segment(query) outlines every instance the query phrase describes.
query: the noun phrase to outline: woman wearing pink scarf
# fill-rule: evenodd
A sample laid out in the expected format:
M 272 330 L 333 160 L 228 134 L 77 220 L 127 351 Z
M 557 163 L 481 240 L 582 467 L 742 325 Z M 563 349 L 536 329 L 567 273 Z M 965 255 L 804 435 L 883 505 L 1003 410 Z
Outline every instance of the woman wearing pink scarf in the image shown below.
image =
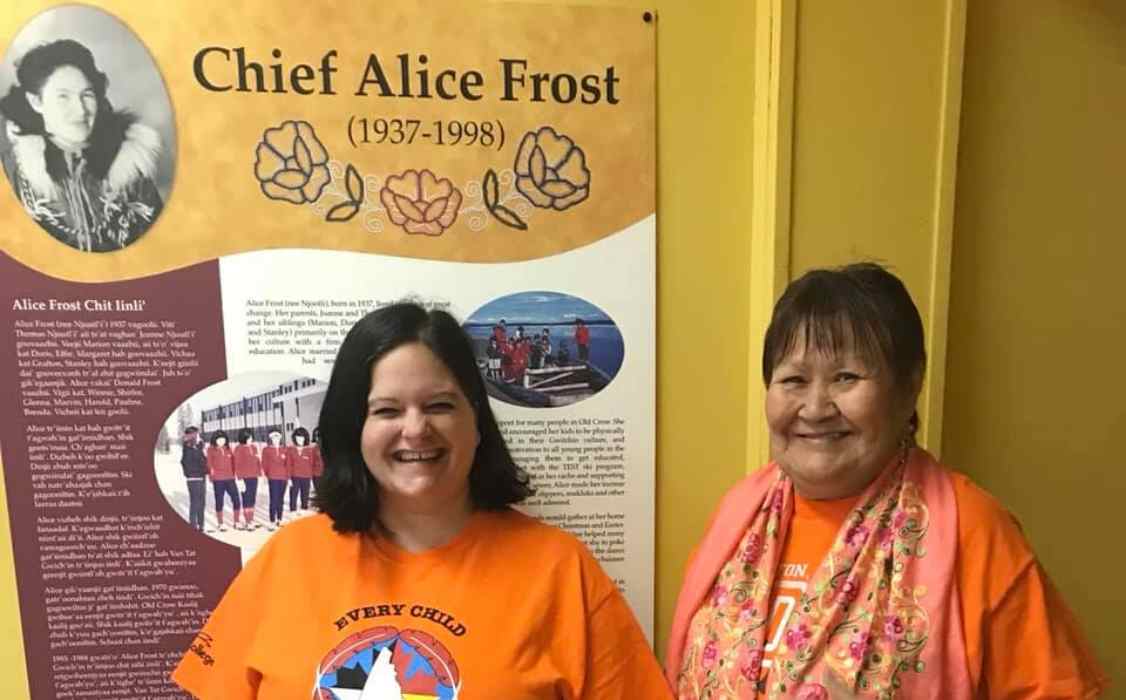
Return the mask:
M 679 698 L 920 699 L 1021 698 L 1092 698 L 1105 688 L 1106 680 L 1070 612 L 1039 565 L 1013 517 L 963 475 L 950 471 L 915 444 L 916 404 L 925 368 L 922 322 L 901 280 L 875 264 L 857 264 L 834 270 L 814 270 L 792 283 L 776 305 L 764 342 L 763 367 L 772 461 L 726 494 L 690 562 L 677 604 L 666 657 L 666 674 Z

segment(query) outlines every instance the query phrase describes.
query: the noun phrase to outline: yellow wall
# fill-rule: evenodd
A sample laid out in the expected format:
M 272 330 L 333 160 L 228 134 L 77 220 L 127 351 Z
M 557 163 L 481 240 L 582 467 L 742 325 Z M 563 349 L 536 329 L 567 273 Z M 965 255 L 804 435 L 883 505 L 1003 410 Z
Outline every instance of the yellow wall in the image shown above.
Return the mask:
M 873 258 L 890 266 L 907 284 L 924 320 L 930 362 L 920 408 L 922 444 L 937 445 L 941 400 L 928 405 L 927 396 L 942 381 L 951 194 L 941 190 L 945 178 L 951 180 L 956 132 L 958 69 L 960 64 L 959 3 L 938 1 L 903 3 L 896 0 L 865 2 L 863 12 L 854 3 L 798 2 L 792 185 L 793 198 L 790 268 L 793 278 L 809 269 Z
M 1122 509 L 1126 491 L 1126 461 L 1119 441 L 1126 432 L 1126 295 L 1122 267 L 1126 252 L 1126 7 L 1120 0 L 1074 3 L 1051 0 L 992 0 L 971 2 L 967 23 L 962 134 L 958 172 L 945 411 L 944 456 L 973 476 L 1018 516 L 1046 569 L 1080 617 L 1116 687 L 1113 696 L 1126 698 L 1126 664 L 1114 653 L 1126 648 Z
M 657 542 L 656 637 L 661 654 L 684 564 L 719 496 L 745 472 L 746 416 L 748 274 L 751 209 L 751 105 L 753 93 L 753 4 L 744 0 L 712 0 L 707 13 L 687 0 L 662 0 L 656 3 L 658 14 L 658 238 Z

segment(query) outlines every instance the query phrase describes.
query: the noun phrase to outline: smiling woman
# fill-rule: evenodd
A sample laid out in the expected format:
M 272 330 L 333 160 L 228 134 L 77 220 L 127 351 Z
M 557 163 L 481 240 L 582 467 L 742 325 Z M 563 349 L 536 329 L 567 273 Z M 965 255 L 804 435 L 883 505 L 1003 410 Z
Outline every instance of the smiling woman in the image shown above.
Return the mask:
M 682 700 L 710 697 L 911 698 L 1095 697 L 1107 683 L 1076 623 L 1038 563 L 1011 515 L 965 477 L 949 470 L 913 443 L 918 420 L 914 410 L 926 364 L 920 314 L 900 279 L 875 264 L 854 264 L 837 270 L 814 270 L 792 282 L 776 305 L 764 342 L 763 367 L 772 462 L 729 491 L 689 566 L 678 600 L 666 658 L 666 675 Z
M 405 549 L 420 550 L 444 543 L 463 527 L 472 510 L 469 488 L 469 478 L 475 452 L 480 442 L 474 408 L 445 364 L 422 342 L 402 344 L 373 365 L 367 417 L 361 436 L 361 452 L 381 494 L 380 523 L 390 538 Z M 411 528 L 410 519 L 419 512 L 442 513 L 439 528 Z M 425 536 L 429 540 L 417 541 L 408 540 L 415 535 Z
M 320 415 L 319 430 L 325 468 L 316 493 L 321 514 L 286 525 L 241 571 L 172 678 L 199 699 L 307 697 L 310 684 L 316 698 L 426 697 L 545 698 L 671 697 L 660 668 L 618 588 L 576 538 L 509 508 L 532 493 L 526 473 L 514 463 L 494 417 L 468 336 L 449 314 L 400 303 L 369 313 L 351 329 L 340 348 Z M 253 625 L 247 625 L 246 610 L 259 610 Z
M 802 496 L 823 500 L 858 495 L 914 437 L 918 421 L 915 410 L 926 362 L 921 320 L 905 288 L 895 277 L 858 265 L 852 275 L 813 272 L 779 301 L 764 343 L 763 380 L 767 387 L 766 409 L 773 459 L 791 479 Z

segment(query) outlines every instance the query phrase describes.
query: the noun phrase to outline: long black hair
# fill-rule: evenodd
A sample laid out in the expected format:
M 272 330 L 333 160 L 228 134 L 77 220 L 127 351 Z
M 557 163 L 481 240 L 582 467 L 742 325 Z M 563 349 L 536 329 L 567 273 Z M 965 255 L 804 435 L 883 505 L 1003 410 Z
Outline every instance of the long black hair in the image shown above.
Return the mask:
M 473 408 L 480 437 L 469 476 L 469 489 L 474 508 L 499 511 L 533 494 L 527 473 L 514 462 L 491 410 L 483 381 L 479 372 L 469 338 L 451 315 L 441 310 L 428 311 L 414 303 L 399 303 L 370 312 L 350 329 L 337 355 L 318 424 L 325 467 L 315 501 L 318 509 L 332 517 L 334 529 L 340 532 L 367 532 L 377 524 L 379 506 L 378 487 L 361 454 L 361 435 L 366 418 L 373 366 L 389 352 L 407 343 L 421 343 L 446 365 Z

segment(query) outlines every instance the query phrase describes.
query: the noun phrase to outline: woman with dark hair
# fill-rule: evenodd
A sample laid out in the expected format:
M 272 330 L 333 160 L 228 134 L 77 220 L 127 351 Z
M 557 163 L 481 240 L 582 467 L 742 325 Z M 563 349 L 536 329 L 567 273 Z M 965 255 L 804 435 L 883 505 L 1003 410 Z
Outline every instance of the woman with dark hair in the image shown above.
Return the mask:
M 258 449 L 253 440 L 253 432 L 249 429 L 243 428 L 238 435 L 239 445 L 234 448 L 234 462 L 235 476 L 243 482 L 243 490 L 241 496 L 241 510 L 243 523 L 242 528 L 246 530 L 255 529 L 254 516 L 258 478 L 262 472 L 261 458 Z M 239 527 L 236 519 L 235 528 Z
M 153 182 L 161 150 L 160 135 L 128 112 L 116 111 L 106 97 L 108 79 L 97 67 L 92 52 L 76 40 L 63 39 L 33 47 L 17 62 L 16 83 L 0 102 L 0 110 L 5 122 L 4 134 L 10 146 L 3 154 L 3 166 L 26 212 L 55 238 L 79 250 L 103 252 L 125 248 L 150 227 L 162 208 L 161 198 Z
M 322 514 L 292 523 L 272 538 L 239 575 L 172 677 L 185 689 L 201 699 L 308 696 L 310 685 L 319 697 L 564 698 L 669 698 L 669 691 L 645 639 L 617 587 L 577 538 L 510 508 L 532 493 L 527 475 L 513 461 L 492 412 L 469 340 L 450 314 L 399 303 L 368 314 L 351 329 L 340 348 L 319 418 L 326 468 L 317 502 Z M 247 625 L 243 611 L 253 606 L 258 612 L 254 625 Z
M 238 513 L 240 506 L 238 490 L 235 480 L 234 457 L 228 442 L 228 437 L 225 431 L 219 430 L 212 435 L 206 454 L 208 470 L 213 486 L 218 531 L 226 532 L 223 512 L 225 496 L 229 496 L 232 510 L 232 525 L 238 527 Z
M 310 435 L 307 429 L 303 427 L 297 427 L 291 435 L 292 444 L 287 448 L 286 458 L 291 480 L 289 495 L 289 508 L 291 514 L 297 513 L 299 501 L 302 512 L 308 509 L 311 481 L 314 475 L 314 464 L 317 457 L 317 448 L 309 444 Z
M 864 262 L 833 270 L 813 270 L 791 283 L 776 305 L 764 341 L 762 369 L 772 461 L 732 489 L 722 501 L 688 567 L 676 607 L 666 655 L 666 673 L 679 698 L 902 698 L 932 700 L 983 698 L 1094 698 L 1107 683 L 1070 612 L 1042 569 L 1012 516 L 965 476 L 947 469 L 914 442 L 918 421 L 916 406 L 926 362 L 921 318 L 902 281 L 880 266 Z

